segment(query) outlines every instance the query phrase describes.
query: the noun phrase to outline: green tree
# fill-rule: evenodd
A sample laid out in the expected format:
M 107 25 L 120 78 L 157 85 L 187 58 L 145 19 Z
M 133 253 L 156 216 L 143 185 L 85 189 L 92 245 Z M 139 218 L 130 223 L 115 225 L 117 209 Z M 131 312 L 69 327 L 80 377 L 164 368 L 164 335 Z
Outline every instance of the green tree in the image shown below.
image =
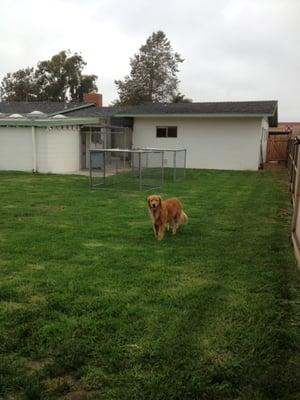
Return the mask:
M 38 91 L 35 79 L 34 72 L 34 68 L 25 68 L 12 73 L 8 73 L 3 79 L 1 83 L 0 90 L 0 95 L 1 99 L 9 101 L 33 101 L 37 99 L 37 95 Z
M 95 83 L 97 76 L 95 75 L 83 75 L 82 70 L 86 64 L 81 55 L 77 54 L 71 55 L 70 51 L 62 51 L 55 55 L 49 60 L 39 62 L 35 74 L 36 79 L 39 90 L 38 98 L 41 100 L 64 101 L 68 99 L 72 101 L 82 101 L 83 92 L 89 93 L 90 92 L 97 91 L 97 87 Z
M 86 93 L 97 92 L 98 90 L 97 86 L 95 82 L 96 81 L 98 77 L 95 75 L 82 75 L 81 78 L 81 82 L 78 89 L 77 94 L 79 100 L 82 101 L 83 99 L 83 94 Z
M 185 95 L 184 95 L 179 92 L 178 93 L 173 96 L 172 95 L 171 102 L 174 103 L 191 103 L 193 102 L 192 99 L 185 97 Z
M 130 75 L 125 76 L 124 80 L 116 80 L 115 83 L 117 87 L 119 98 L 118 103 L 122 105 L 132 105 L 147 102 L 161 102 L 170 101 L 178 92 L 178 87 L 179 81 L 176 74 L 179 71 L 178 64 L 184 61 L 179 54 L 173 51 L 170 42 L 163 31 L 158 31 L 153 33 L 141 47 L 138 52 L 130 61 L 131 70 Z
M 29 101 L 35 100 L 40 101 L 82 101 L 83 97 L 83 93 L 87 93 L 97 91 L 96 81 L 97 75 L 83 75 L 82 70 L 86 64 L 81 55 L 76 53 L 72 55 L 70 51 L 67 51 L 62 51 L 55 55 L 49 60 L 39 62 L 35 70 L 32 68 L 18 71 L 12 74 L 8 73 L 1 83 L 0 92 L 2 100 Z

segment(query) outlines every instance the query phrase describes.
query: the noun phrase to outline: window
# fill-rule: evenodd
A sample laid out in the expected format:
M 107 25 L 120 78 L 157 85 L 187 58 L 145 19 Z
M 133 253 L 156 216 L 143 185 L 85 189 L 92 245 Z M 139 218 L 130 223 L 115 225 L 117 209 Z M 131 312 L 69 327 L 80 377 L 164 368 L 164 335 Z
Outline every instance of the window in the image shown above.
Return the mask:
M 177 138 L 177 126 L 157 126 L 156 129 L 156 137 L 159 138 Z

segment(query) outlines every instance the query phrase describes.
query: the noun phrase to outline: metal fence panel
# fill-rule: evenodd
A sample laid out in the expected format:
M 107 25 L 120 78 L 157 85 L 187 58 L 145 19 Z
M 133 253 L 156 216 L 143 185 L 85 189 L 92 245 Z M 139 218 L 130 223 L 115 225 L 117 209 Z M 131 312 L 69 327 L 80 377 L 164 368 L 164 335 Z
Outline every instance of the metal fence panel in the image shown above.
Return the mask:
M 120 190 L 148 190 L 162 187 L 164 180 L 163 155 L 163 151 L 157 150 L 140 150 L 118 149 L 98 149 L 96 150 L 90 150 L 90 184 L 91 188 L 114 188 Z

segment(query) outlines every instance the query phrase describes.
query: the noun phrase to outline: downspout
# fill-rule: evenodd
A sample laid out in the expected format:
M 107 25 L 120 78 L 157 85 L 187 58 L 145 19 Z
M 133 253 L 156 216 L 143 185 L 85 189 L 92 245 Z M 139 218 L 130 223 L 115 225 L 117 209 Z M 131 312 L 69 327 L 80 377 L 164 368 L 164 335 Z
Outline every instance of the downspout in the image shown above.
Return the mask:
M 35 173 L 37 172 L 37 160 L 36 143 L 36 135 L 35 126 L 32 126 L 32 147 L 33 161 L 33 165 L 32 172 Z
M 263 137 L 264 131 L 262 127 L 262 132 L 260 140 L 260 159 L 258 168 L 260 169 L 264 169 L 264 165 L 263 148 Z
M 263 146 L 263 142 L 267 140 L 265 140 L 266 128 L 263 127 L 265 126 L 262 126 L 261 129 L 260 147 L 260 158 L 259 169 L 264 169 L 264 164 L 266 161 L 266 147 L 265 150 L 264 152 Z

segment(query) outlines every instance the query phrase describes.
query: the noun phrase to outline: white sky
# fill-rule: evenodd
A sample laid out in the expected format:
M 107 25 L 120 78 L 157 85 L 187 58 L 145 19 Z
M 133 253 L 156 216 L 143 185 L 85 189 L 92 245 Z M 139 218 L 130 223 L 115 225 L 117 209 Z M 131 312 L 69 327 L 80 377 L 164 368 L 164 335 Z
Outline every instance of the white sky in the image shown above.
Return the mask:
M 284 121 L 300 121 L 300 0 L 117 0 L 0 0 L 1 13 L 0 32 L 0 80 L 7 73 L 29 66 L 36 66 L 37 62 L 46 59 L 64 49 L 69 49 L 73 52 L 80 52 L 88 65 L 84 72 L 99 75 L 98 87 L 104 98 L 104 106 L 108 104 L 117 97 L 114 79 L 121 79 L 130 72 L 129 60 L 153 31 L 161 30 L 165 32 L 173 47 L 186 60 L 180 66 L 180 91 L 194 101 L 265 100 L 277 99 L 279 103 L 279 120 Z

